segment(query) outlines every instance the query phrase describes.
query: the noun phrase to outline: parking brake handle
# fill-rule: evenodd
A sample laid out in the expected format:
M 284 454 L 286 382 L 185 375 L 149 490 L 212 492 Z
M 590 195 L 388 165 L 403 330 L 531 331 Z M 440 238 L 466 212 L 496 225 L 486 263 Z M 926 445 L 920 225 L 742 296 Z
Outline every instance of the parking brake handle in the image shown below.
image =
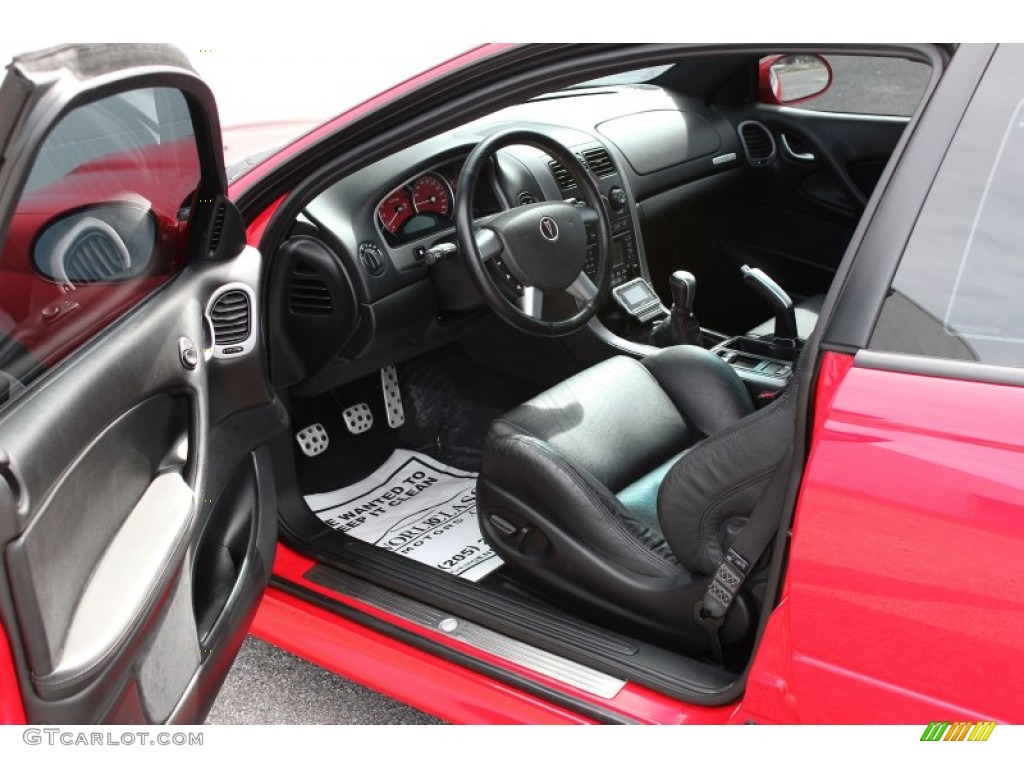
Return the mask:
M 798 336 L 794 304 L 791 298 L 779 285 L 760 269 L 742 265 L 741 270 L 744 283 L 751 288 L 772 307 L 775 318 L 774 338 L 779 339 L 787 339 L 796 340 Z

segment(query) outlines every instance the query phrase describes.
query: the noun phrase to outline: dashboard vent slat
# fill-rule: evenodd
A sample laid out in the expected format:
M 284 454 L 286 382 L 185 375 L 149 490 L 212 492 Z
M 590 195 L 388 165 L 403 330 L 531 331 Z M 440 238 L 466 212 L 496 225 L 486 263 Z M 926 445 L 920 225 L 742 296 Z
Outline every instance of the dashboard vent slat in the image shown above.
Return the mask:
M 739 131 L 748 161 L 752 165 L 759 166 L 768 164 L 774 157 L 776 153 L 776 147 L 774 139 L 768 128 L 761 123 L 754 121 L 748 121 L 740 124 Z
M 327 285 L 314 268 L 304 264 L 297 264 L 292 268 L 289 295 L 289 309 L 292 314 L 299 315 L 322 317 L 331 315 L 334 309 L 331 295 Z
M 222 294 L 213 305 L 210 311 L 210 317 L 213 328 L 214 340 L 216 345 L 221 346 L 238 344 L 244 341 L 249 337 L 251 330 L 251 311 L 249 297 L 243 290 L 230 290 Z
M 209 242 L 209 251 L 214 254 L 219 246 L 223 231 L 226 214 L 226 206 L 222 201 L 217 207 L 214 215 Z
M 592 148 L 584 151 L 583 156 L 591 171 L 598 177 L 605 177 L 613 175 L 616 173 L 615 167 L 607 151 L 603 148 Z
M 566 191 L 576 187 L 576 182 L 568 171 L 558 160 L 551 159 L 548 164 L 550 168 L 560 191 Z

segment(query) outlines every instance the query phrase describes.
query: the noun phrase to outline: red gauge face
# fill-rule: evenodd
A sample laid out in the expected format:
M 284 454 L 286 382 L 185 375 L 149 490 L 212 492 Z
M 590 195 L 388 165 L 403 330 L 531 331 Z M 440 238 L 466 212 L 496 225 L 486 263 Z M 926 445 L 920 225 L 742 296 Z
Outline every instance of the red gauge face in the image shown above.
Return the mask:
M 394 192 L 378 206 L 378 216 L 383 227 L 392 235 L 396 235 L 401 228 L 415 213 L 410 194 L 407 189 L 403 188 Z
M 411 184 L 412 194 L 412 199 L 416 212 L 420 214 L 431 213 L 446 217 L 450 215 L 452 208 L 451 193 L 443 179 L 432 174 L 419 177 Z

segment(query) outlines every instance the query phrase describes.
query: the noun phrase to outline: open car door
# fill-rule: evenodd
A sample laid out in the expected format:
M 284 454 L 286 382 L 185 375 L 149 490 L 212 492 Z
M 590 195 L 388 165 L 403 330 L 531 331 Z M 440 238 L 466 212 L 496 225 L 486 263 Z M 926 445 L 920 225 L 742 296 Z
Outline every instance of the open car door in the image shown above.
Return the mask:
M 286 425 L 284 410 L 269 389 L 260 332 L 260 256 L 245 243 L 241 218 L 227 198 L 218 117 L 210 91 L 173 46 L 117 44 L 61 47 L 14 59 L 0 89 L 0 686 L 0 717 L 47 723 L 182 723 L 203 721 L 239 647 L 270 575 L 276 536 L 274 490 L 264 443 Z

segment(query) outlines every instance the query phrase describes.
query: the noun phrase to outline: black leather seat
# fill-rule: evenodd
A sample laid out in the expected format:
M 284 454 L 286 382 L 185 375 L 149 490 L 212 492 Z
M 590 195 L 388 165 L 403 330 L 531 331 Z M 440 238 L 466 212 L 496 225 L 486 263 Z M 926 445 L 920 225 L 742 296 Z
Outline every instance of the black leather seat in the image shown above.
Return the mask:
M 809 338 L 815 327 L 822 309 L 826 294 L 818 294 L 810 297 L 794 306 L 798 337 L 805 340 Z M 771 318 L 747 332 L 747 336 L 765 337 L 774 335 L 775 319 Z
M 610 359 L 580 373 L 494 421 L 486 438 L 478 487 L 480 521 L 484 537 L 518 576 L 589 611 L 590 615 L 616 626 L 626 623 L 678 641 L 697 653 L 707 648 L 707 635 L 694 619 L 694 610 L 723 555 L 723 547 L 735 536 L 784 455 L 793 435 L 795 400 L 788 390 L 759 412 L 733 369 L 709 352 L 694 346 L 675 346 L 638 361 L 624 357 Z M 746 635 L 757 611 L 749 595 L 740 594 L 720 635 L 728 642 Z

